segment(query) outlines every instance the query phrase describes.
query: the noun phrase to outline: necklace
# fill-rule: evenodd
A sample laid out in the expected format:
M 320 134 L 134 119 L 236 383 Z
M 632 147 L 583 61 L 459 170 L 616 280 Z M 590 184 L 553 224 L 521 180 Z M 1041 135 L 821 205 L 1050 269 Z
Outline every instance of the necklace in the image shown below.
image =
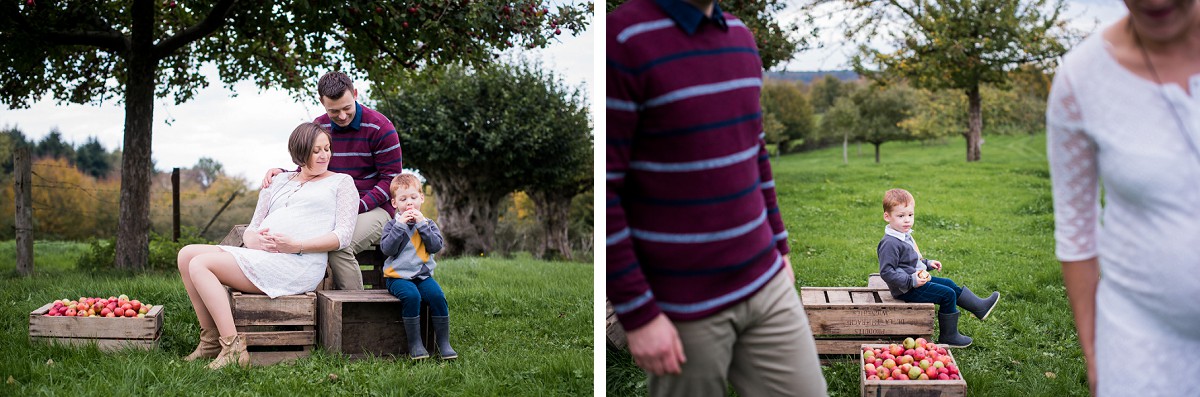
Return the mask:
M 1197 147 L 1187 127 L 1174 104 L 1166 95 L 1165 87 L 1161 79 L 1149 57 L 1147 49 L 1142 42 L 1138 33 L 1132 24 L 1132 20 L 1130 20 L 1129 27 L 1132 32 L 1135 42 L 1140 51 L 1144 61 L 1151 73 L 1157 85 L 1159 95 L 1170 110 L 1179 128 L 1185 139 L 1194 153 L 1200 156 L 1200 151 Z
M 291 198 L 293 196 L 306 184 L 324 175 L 327 171 L 308 178 L 308 179 L 301 182 L 287 194 L 287 197 L 283 201 L 284 207 L 288 206 Z M 299 172 L 287 180 L 282 188 L 286 188 L 291 182 L 302 174 Z M 280 194 L 273 198 L 268 208 L 272 208 L 275 202 L 284 195 Z

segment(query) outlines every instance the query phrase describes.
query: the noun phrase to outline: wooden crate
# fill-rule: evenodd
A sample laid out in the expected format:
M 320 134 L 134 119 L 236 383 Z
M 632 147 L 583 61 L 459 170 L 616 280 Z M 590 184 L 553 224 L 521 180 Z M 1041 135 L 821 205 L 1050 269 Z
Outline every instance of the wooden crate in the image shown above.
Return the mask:
M 114 351 L 126 348 L 149 350 L 157 348 L 163 323 L 163 307 L 159 305 L 153 306 L 146 316 L 141 318 L 68 317 L 62 316 L 44 316 L 54 304 L 49 303 L 29 313 L 29 336 L 31 341 L 43 341 L 63 344 L 76 345 L 96 344 L 103 351 Z
M 962 367 L 955 358 L 954 362 L 959 368 L 959 380 L 917 380 L 899 381 L 867 380 L 863 369 L 865 362 L 861 353 L 863 348 L 887 348 L 888 344 L 863 344 L 858 349 L 859 360 L 860 389 L 862 397 L 909 397 L 913 396 L 928 397 L 966 397 L 967 385 L 962 373 Z M 940 344 L 938 346 L 946 348 L 948 357 L 954 358 L 952 351 L 948 345 Z
M 625 332 L 617 317 L 614 309 L 610 301 L 606 299 L 606 324 L 607 346 L 622 350 L 626 349 L 627 345 L 627 340 Z
M 289 361 L 309 356 L 317 341 L 316 328 L 316 295 L 313 291 L 299 295 L 282 296 L 272 299 L 265 295 L 257 294 L 248 294 L 232 290 L 229 292 L 235 325 L 238 332 L 246 335 L 247 349 L 250 353 L 251 365 L 262 366 Z
M 887 290 L 867 287 L 802 287 L 800 293 L 819 354 L 856 354 L 864 343 L 889 343 L 902 341 L 905 337 L 931 337 L 934 329 L 936 306 L 930 303 L 908 303 L 894 299 Z
M 320 344 L 328 351 L 342 353 L 356 359 L 374 356 L 399 356 L 408 354 L 408 344 L 402 320 L 402 308 L 399 300 L 384 289 L 370 289 L 361 291 L 339 290 L 318 291 L 318 322 Z M 427 350 L 433 355 L 437 351 L 427 304 L 423 303 L 421 312 L 422 338 Z

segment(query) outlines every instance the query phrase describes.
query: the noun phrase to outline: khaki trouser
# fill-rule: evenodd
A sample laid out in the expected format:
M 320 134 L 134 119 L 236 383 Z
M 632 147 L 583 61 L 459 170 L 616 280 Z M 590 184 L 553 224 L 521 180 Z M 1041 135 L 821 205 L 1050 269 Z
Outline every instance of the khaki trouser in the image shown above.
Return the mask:
M 329 263 L 335 288 L 341 290 L 363 290 L 362 273 L 354 255 L 367 249 L 372 245 L 379 243 L 384 225 L 390 219 L 387 211 L 382 208 L 376 208 L 370 211 L 358 215 L 351 242 L 345 249 L 329 252 Z
M 739 395 L 746 397 L 769 396 L 827 396 L 827 387 L 820 366 L 814 341 L 806 314 L 795 289 L 789 282 L 784 269 L 749 299 L 702 320 L 674 323 L 682 341 L 687 362 L 683 364 L 681 375 L 649 376 L 649 391 L 652 396 L 720 397 L 726 395 L 726 379 L 730 382 Z

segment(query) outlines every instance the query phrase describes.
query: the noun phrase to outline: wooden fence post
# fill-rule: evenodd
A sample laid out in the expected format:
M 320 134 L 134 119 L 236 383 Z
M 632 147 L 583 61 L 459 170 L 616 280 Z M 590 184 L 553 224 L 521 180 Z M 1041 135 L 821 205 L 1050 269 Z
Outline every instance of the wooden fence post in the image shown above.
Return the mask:
M 27 146 L 23 144 L 18 144 L 14 153 L 15 179 L 15 201 L 16 257 L 17 261 L 16 268 L 21 275 L 27 276 L 33 273 L 33 238 L 32 234 L 33 224 L 31 187 L 31 176 L 32 160 Z
M 180 235 L 180 169 L 176 166 L 172 171 L 171 181 L 172 185 L 173 221 L 172 234 L 174 242 L 178 242 Z

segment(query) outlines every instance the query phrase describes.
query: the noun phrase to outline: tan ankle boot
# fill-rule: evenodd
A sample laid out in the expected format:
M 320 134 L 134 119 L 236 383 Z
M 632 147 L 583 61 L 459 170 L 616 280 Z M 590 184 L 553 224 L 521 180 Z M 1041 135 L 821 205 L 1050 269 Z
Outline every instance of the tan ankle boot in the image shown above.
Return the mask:
M 238 334 L 228 337 L 219 337 L 218 339 L 221 346 L 221 351 L 215 360 L 208 365 L 208 369 L 218 369 L 230 364 L 236 364 L 244 368 L 249 366 L 249 355 L 247 351 L 245 334 Z
M 214 329 L 202 329 L 200 333 L 200 341 L 194 352 L 183 358 L 186 361 L 193 361 L 202 358 L 216 358 L 222 349 L 218 341 L 219 333 Z

